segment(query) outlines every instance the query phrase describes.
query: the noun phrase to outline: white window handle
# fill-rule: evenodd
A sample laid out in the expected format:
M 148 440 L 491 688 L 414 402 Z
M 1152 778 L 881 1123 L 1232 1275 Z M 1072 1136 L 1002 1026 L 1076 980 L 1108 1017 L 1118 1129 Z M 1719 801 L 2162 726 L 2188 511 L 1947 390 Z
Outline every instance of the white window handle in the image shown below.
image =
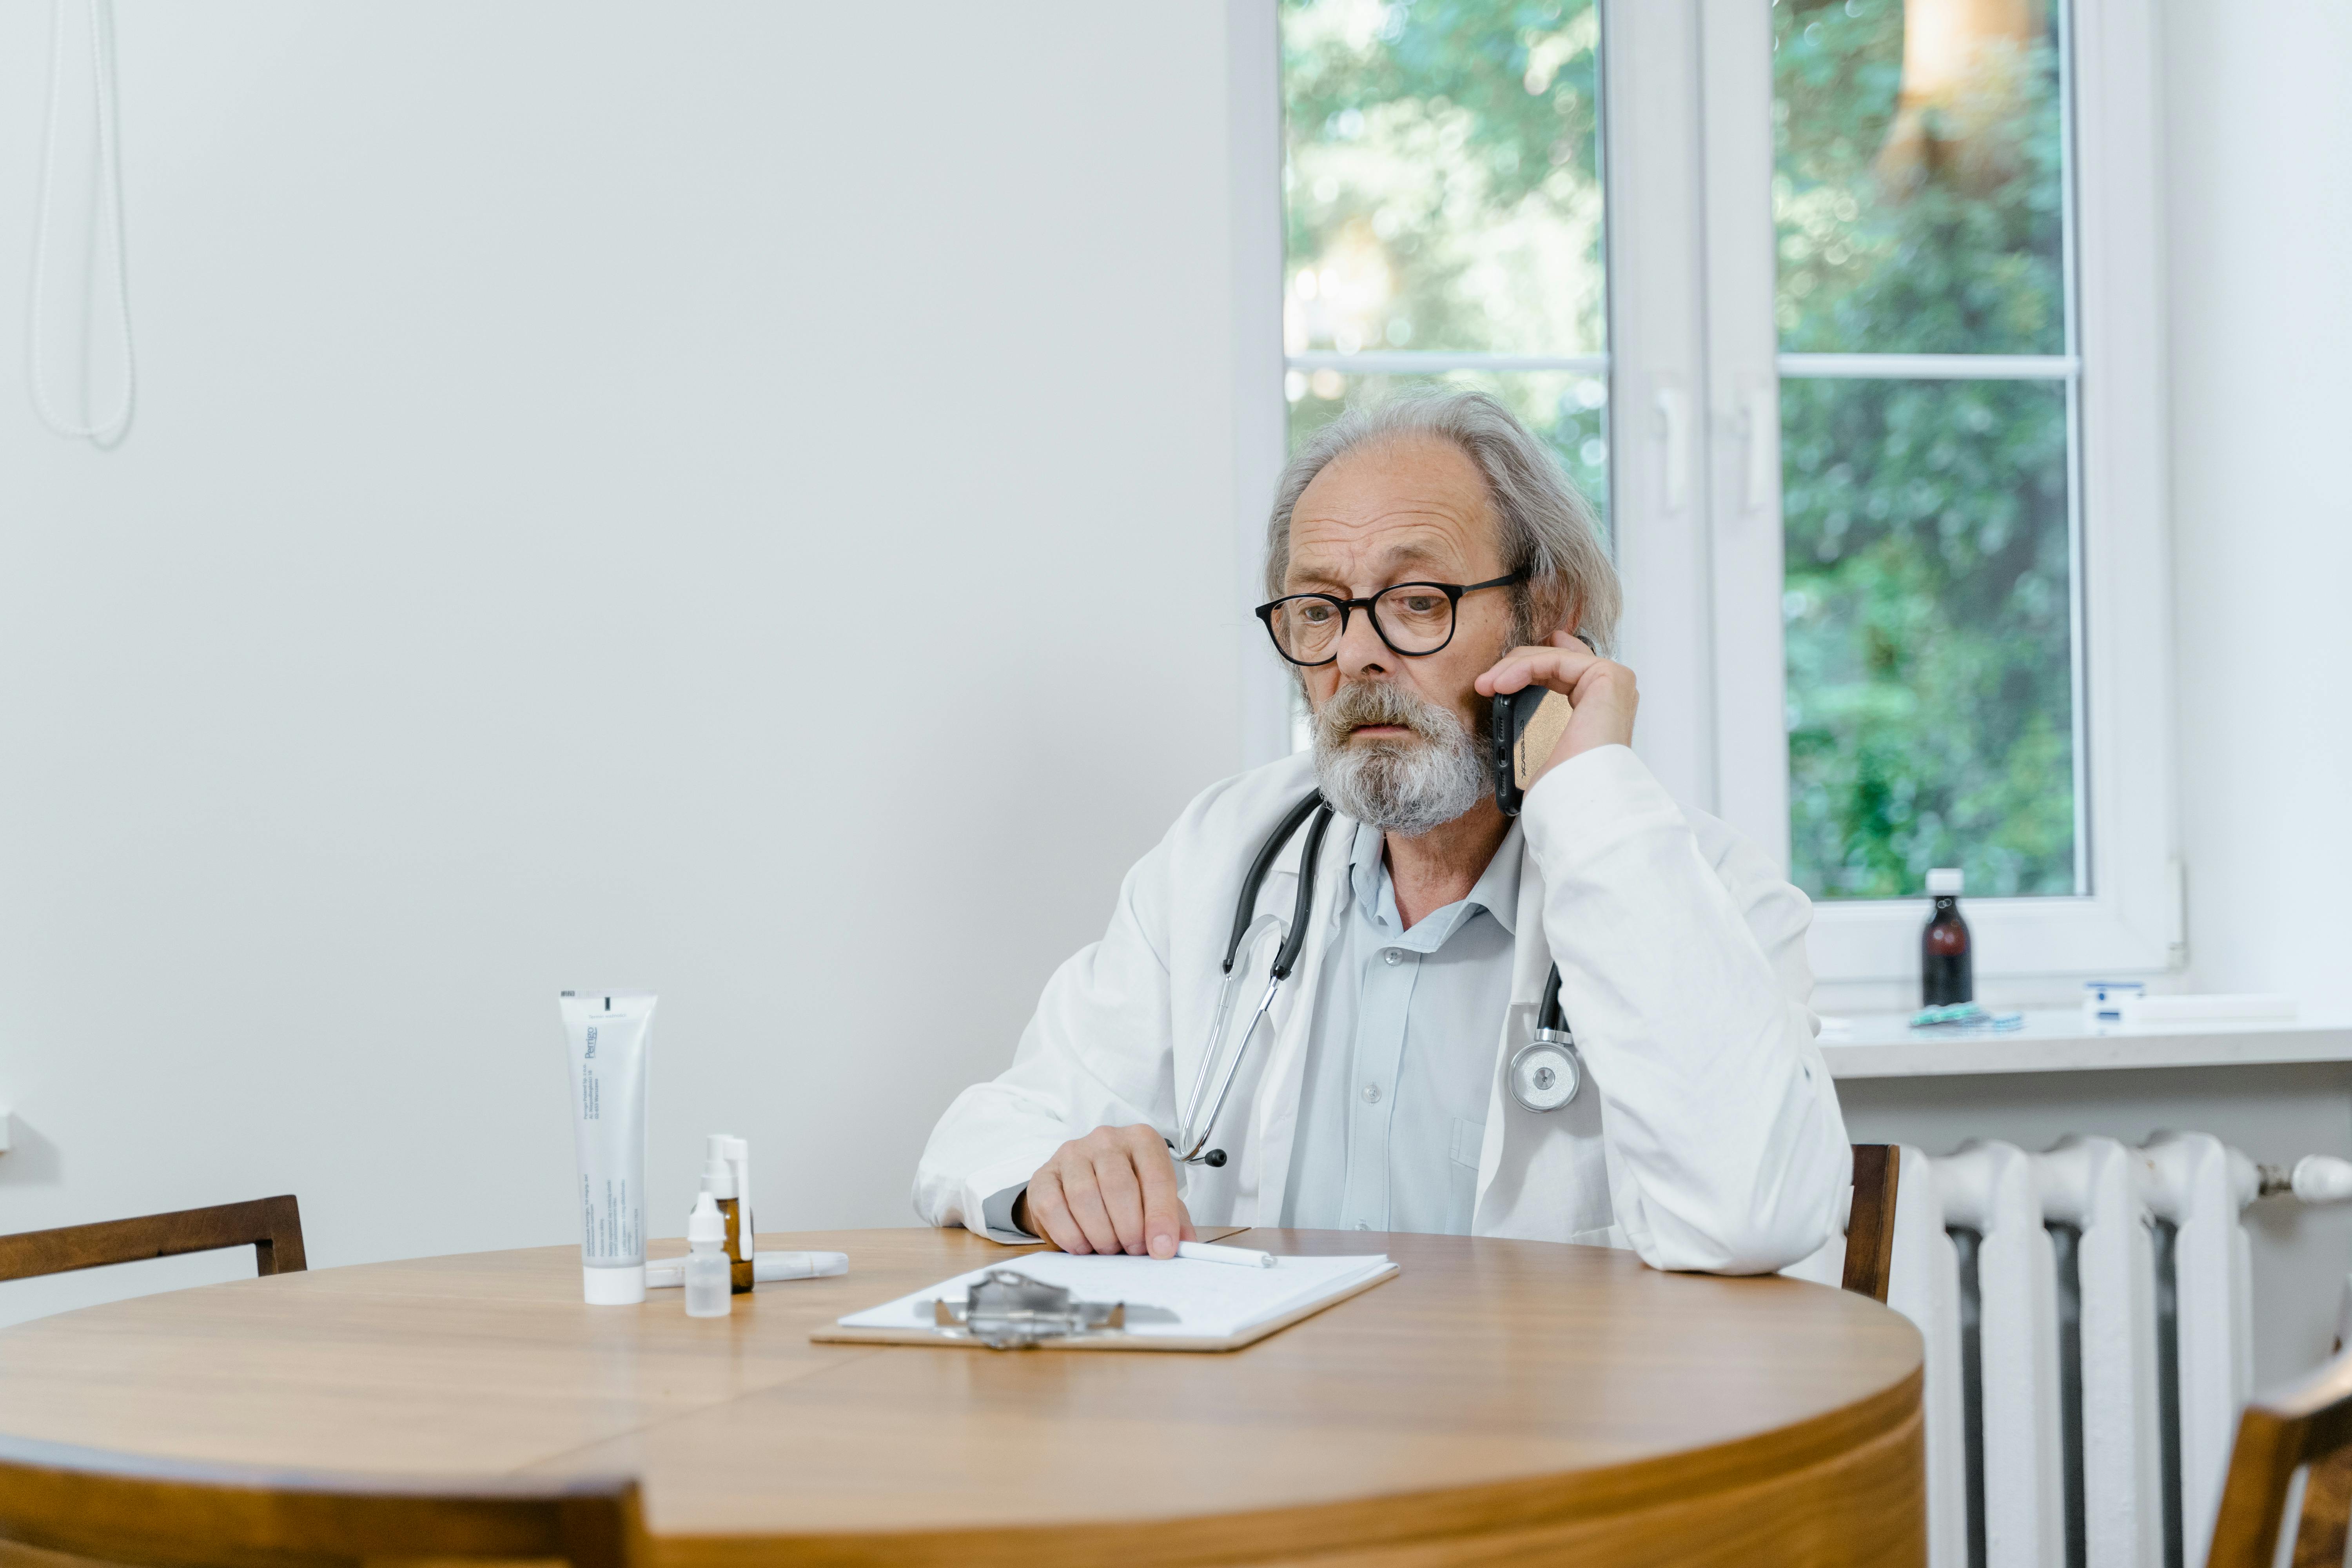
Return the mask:
M 1688 424 L 1681 391 L 1672 387 L 1661 387 L 1654 393 L 1654 405 L 1658 416 L 1664 470 L 1664 508 L 1670 512 L 1681 510 L 1686 500 L 1688 459 Z
M 1775 444 L 1772 436 L 1777 421 L 1777 399 L 1770 388 L 1761 386 L 1751 389 L 1747 395 L 1746 424 L 1747 458 L 1745 489 L 1745 510 L 1751 512 L 1763 509 L 1769 495 L 1773 476 L 1771 470 Z

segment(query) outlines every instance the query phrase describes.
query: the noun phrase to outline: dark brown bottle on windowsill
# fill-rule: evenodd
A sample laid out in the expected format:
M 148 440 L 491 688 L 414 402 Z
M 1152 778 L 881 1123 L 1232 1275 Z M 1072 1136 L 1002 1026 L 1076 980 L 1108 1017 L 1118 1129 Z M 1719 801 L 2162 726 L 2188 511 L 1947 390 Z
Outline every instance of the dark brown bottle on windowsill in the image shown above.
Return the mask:
M 1973 1001 L 1971 942 L 1969 929 L 1957 906 L 1963 884 L 1963 874 L 1958 868 L 1940 868 L 1928 871 L 1926 884 L 1934 902 L 1934 912 L 1922 935 L 1922 1006 L 1934 1007 Z

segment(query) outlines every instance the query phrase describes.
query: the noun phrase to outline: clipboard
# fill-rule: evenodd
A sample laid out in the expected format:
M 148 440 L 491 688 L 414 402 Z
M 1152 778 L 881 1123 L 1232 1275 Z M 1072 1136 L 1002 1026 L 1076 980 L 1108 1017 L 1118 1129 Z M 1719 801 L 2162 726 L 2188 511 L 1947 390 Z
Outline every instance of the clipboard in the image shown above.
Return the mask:
M 1099 1260 L 1096 1268 L 1071 1268 L 1067 1254 L 1032 1254 L 942 1283 L 818 1329 L 809 1335 L 813 1342 L 911 1344 L 965 1348 L 1217 1352 L 1238 1350 L 1396 1277 L 1400 1267 L 1385 1257 L 1297 1260 L 1318 1277 L 1298 1281 L 1288 1299 L 1208 1331 L 1187 1331 L 1183 1314 L 1146 1300 L 1091 1300 L 1067 1284 L 1034 1277 L 1051 1271 L 1065 1280 L 1082 1280 L 1089 1271 L 1133 1281 L 1138 1265 L 1169 1270 L 1173 1262 L 1123 1258 Z M 1194 1268 L 1229 1271 L 1236 1289 L 1245 1285 L 1262 1295 L 1269 1287 L 1261 1276 L 1219 1264 L 1199 1264 Z M 1331 1270 L 1330 1263 L 1359 1266 Z M 1065 1260 L 1040 1266 L 1036 1258 Z

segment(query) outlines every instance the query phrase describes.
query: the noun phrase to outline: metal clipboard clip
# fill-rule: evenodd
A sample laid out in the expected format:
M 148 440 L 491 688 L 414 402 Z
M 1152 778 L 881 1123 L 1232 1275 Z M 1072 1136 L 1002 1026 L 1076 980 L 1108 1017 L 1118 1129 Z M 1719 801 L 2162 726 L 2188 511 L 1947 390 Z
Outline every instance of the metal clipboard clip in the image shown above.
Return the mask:
M 966 1301 L 958 1304 L 942 1298 L 933 1302 L 935 1322 L 940 1329 L 958 1337 L 967 1336 L 992 1349 L 1028 1348 L 1045 1340 L 1126 1328 L 1126 1304 L 1077 1301 L 1068 1289 L 1042 1283 L 1009 1268 L 995 1268 L 970 1286 Z

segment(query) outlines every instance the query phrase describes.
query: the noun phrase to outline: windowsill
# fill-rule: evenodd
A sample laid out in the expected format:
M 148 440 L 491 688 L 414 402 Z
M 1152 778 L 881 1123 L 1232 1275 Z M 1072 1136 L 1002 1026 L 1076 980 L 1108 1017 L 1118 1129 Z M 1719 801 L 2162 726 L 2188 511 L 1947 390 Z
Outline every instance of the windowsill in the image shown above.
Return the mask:
M 2352 1061 L 2352 1014 L 2325 1014 L 2288 1019 L 2156 1025 L 2093 1025 L 2076 1008 L 2026 1012 L 2021 1031 L 1958 1035 L 1909 1029 L 1906 1014 L 1856 1017 L 1844 1031 L 1825 1030 L 1819 1043 L 1835 1079 L 1853 1079 Z
M 2100 896 L 1962 900 L 1961 910 L 1971 929 L 1977 982 L 2116 979 L 2162 974 L 2170 968 L 2170 890 L 2162 863 L 2139 864 L 2137 882 L 2119 863 L 2109 879 L 2117 890 Z M 1814 904 L 1808 946 L 1816 980 L 1832 984 L 1916 979 L 1921 930 L 1931 909 L 1925 898 L 1879 900 L 1826 900 Z

